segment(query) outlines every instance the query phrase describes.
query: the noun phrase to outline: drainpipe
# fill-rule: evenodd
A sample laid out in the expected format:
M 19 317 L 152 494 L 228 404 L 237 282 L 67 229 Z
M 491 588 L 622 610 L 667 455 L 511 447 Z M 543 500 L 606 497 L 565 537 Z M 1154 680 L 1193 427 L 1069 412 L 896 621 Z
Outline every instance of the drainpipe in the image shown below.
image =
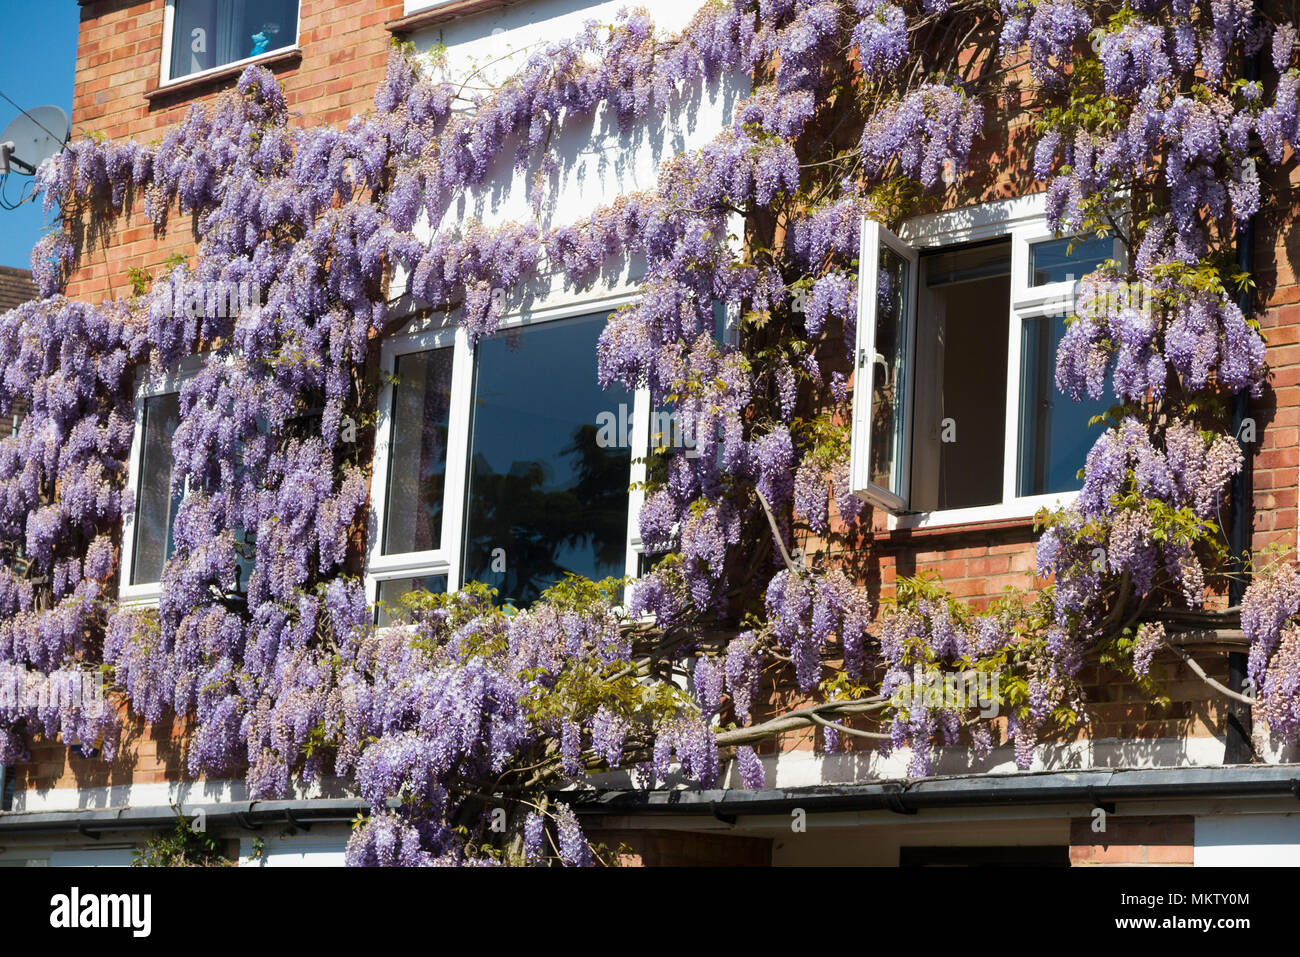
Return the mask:
M 1251 513 L 1253 484 L 1252 479 L 1253 449 L 1245 449 L 1243 466 L 1239 474 L 1233 478 L 1230 491 L 1231 507 L 1228 539 L 1231 553 L 1230 570 L 1236 574 L 1229 584 L 1229 605 L 1239 606 L 1245 590 L 1249 564 Z M 1229 701 L 1224 760 L 1225 765 L 1250 763 L 1255 757 L 1251 736 L 1252 719 L 1250 706 L 1238 701 Z M 1237 271 L 1254 277 L 1255 222 L 1253 217 L 1238 228 L 1235 236 Z M 1230 689 L 1241 692 L 1246 677 L 1248 656 L 1241 652 L 1231 652 L 1228 657 Z M 1245 421 L 1250 415 L 1250 394 L 1243 390 L 1235 398 L 1232 420 L 1233 434 L 1239 438 Z M 1248 321 L 1254 313 L 1253 292 L 1248 286 L 1237 291 L 1237 306 Z M 1243 72 L 1244 79 L 1253 83 L 1259 76 L 1259 53 L 1246 59 Z

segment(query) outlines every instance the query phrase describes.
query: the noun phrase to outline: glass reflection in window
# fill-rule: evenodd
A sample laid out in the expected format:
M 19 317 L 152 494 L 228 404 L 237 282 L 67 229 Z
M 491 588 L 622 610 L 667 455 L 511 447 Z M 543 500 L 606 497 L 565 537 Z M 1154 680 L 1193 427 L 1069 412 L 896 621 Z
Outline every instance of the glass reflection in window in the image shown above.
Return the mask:
M 568 572 L 597 579 L 626 573 L 626 542 L 631 455 L 629 435 L 621 435 L 613 445 L 601 439 L 597 424 L 602 413 L 612 413 L 615 421 L 630 421 L 633 395 L 619 386 L 601 390 L 596 377 L 596 344 L 607 318 L 601 315 L 533 324 L 482 341 L 477 345 L 472 407 L 464 579 L 481 581 L 498 589 L 499 597 L 523 608 Z

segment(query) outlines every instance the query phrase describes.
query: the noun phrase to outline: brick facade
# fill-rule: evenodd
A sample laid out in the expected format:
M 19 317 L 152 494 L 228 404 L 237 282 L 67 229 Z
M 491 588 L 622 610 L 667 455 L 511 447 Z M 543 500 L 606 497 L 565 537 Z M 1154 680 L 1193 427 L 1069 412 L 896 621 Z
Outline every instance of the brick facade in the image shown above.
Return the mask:
M 93 0 L 82 5 L 71 122 L 74 136 L 95 133 L 147 143 L 161 138 L 195 102 L 209 102 L 236 83 L 238 70 L 159 90 L 165 0 Z M 300 11 L 299 55 L 271 55 L 266 61 L 279 80 L 295 122 L 305 126 L 325 124 L 340 126 L 370 105 L 374 91 L 385 72 L 392 36 L 384 24 L 402 15 L 403 0 L 301 0 Z M 69 297 L 97 301 L 131 293 L 130 269 L 146 270 L 157 276 L 169 255 L 192 254 L 196 239 L 188 222 L 175 217 L 168 234 L 160 237 L 143 213 L 143 197 L 136 196 L 130 215 L 113 224 L 111 236 L 84 235 L 77 270 L 66 287 Z
M 185 722 L 169 715 L 158 723 L 150 724 L 138 717 L 124 715 L 118 752 L 111 763 L 98 755 L 87 756 L 56 741 L 39 738 L 29 746 L 31 761 L 13 768 L 14 793 L 52 789 L 105 787 L 124 788 L 144 784 L 159 784 L 188 779 L 184 758 Z
M 1071 822 L 1070 841 L 1070 860 L 1072 865 L 1193 865 L 1194 819 L 1189 816 L 1154 817 L 1133 819 L 1112 817 L 1106 821 L 1106 830 L 1100 833 L 1094 832 L 1092 819 L 1077 819 Z
M 1296 279 L 1300 257 L 1300 231 L 1296 230 L 1300 173 L 1293 155 L 1288 154 L 1283 163 L 1265 172 L 1262 179 L 1273 195 L 1257 217 L 1255 251 L 1256 315 L 1266 339 L 1271 376 L 1264 394 L 1252 404 L 1251 412 L 1260 427 L 1259 442 L 1252 457 L 1253 509 L 1253 546 L 1257 551 L 1274 544 L 1294 552 L 1297 546 L 1297 488 L 1300 459 L 1300 282 Z

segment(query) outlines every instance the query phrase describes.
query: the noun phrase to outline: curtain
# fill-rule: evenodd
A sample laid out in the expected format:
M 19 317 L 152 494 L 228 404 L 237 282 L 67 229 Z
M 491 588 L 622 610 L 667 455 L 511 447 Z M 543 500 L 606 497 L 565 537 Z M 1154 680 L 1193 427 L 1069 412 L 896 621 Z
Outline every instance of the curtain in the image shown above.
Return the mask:
M 247 0 L 215 0 L 216 14 L 217 64 L 229 63 L 249 56 L 253 46 L 251 34 L 245 35 Z
M 248 27 L 248 0 L 177 0 L 175 8 L 170 76 L 175 79 L 249 57 L 254 47 L 252 36 L 258 29 Z

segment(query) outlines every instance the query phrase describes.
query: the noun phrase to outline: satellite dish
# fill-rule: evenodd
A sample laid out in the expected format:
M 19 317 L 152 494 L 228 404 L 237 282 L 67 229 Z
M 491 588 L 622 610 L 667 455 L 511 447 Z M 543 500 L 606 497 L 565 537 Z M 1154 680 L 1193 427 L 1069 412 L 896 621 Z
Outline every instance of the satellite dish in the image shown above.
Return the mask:
M 11 166 L 19 172 L 29 175 L 34 175 L 41 162 L 61 151 L 69 138 L 70 124 L 67 114 L 58 106 L 41 106 L 28 111 L 23 111 L 0 134 L 0 175 L 8 174 Z

